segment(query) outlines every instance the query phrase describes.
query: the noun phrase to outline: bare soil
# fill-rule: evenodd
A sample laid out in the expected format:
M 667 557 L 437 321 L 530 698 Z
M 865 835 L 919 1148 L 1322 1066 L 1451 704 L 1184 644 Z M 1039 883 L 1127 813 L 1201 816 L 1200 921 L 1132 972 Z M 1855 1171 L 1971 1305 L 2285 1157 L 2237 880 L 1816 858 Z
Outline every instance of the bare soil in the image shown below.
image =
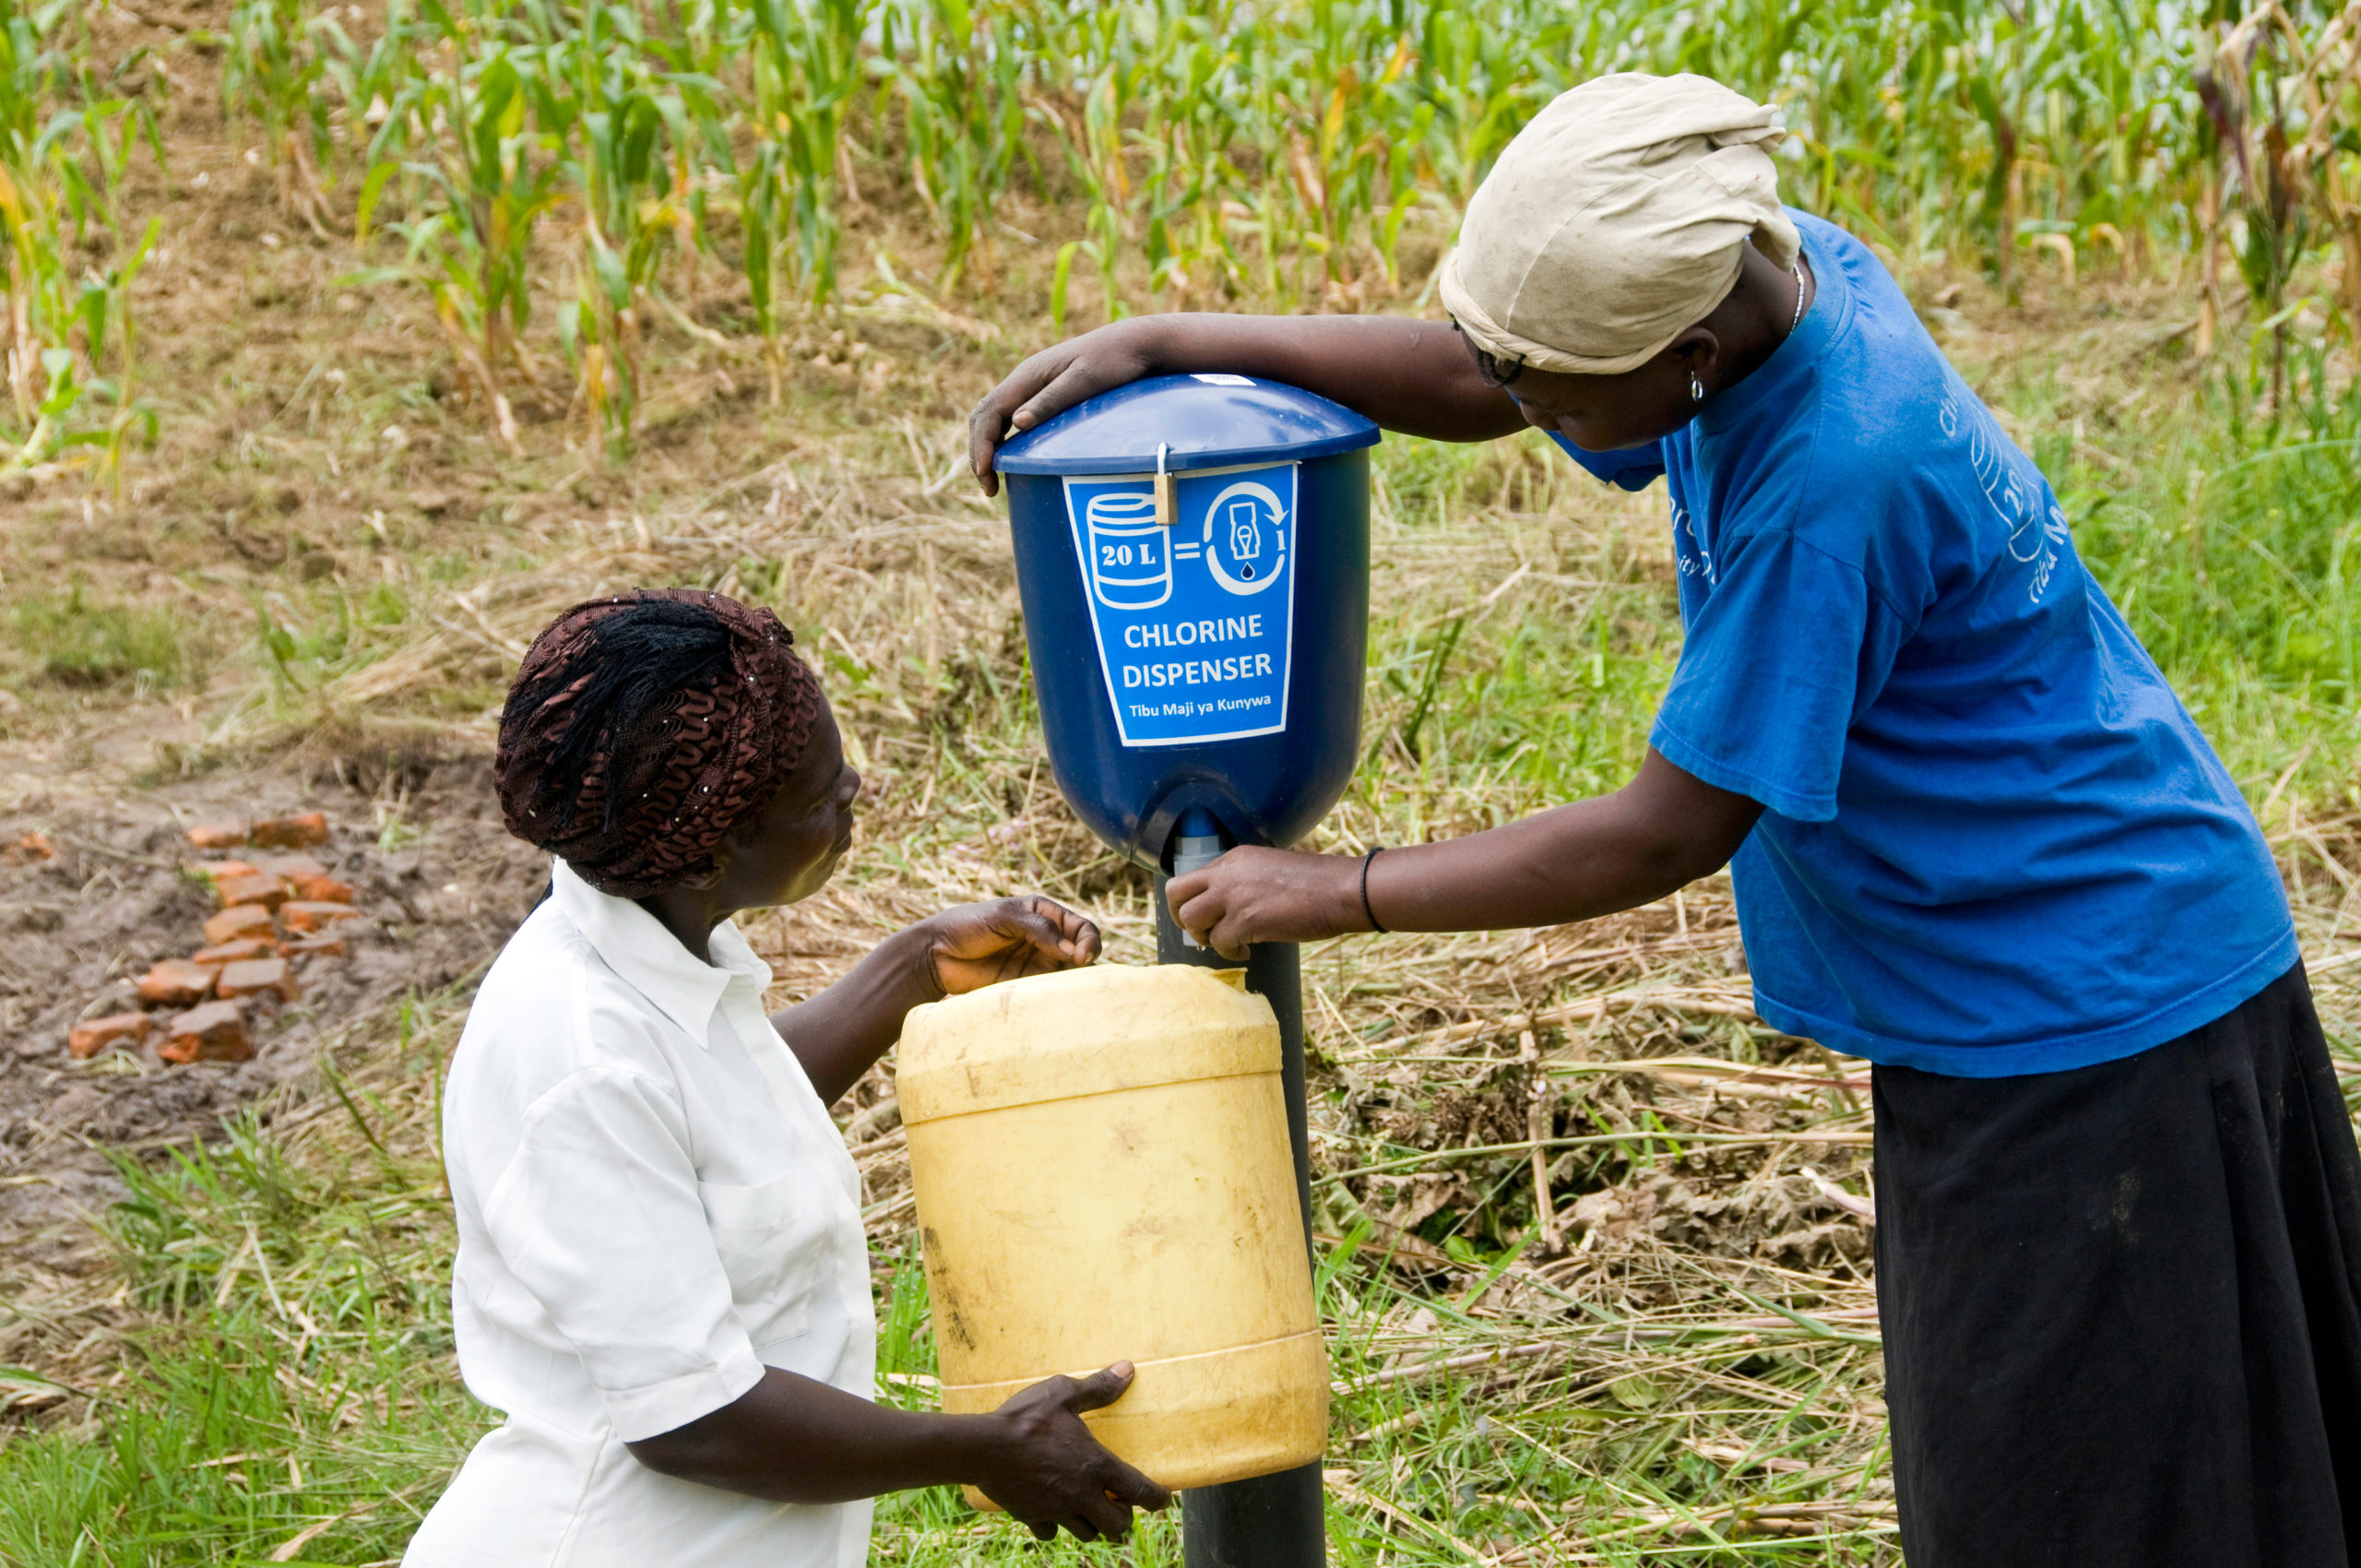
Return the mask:
M 415 765 L 387 810 L 386 777 L 375 792 L 290 768 L 219 774 L 147 790 L 27 790 L 0 801 L 0 844 L 37 830 L 55 847 L 54 859 L 0 869 L 0 1253 L 16 1271 L 80 1276 L 102 1256 L 103 1243 L 89 1219 L 123 1192 L 103 1145 L 135 1155 L 204 1135 L 249 1105 L 267 1112 L 275 1089 L 296 1083 L 322 1050 L 409 993 L 432 993 L 463 980 L 488 960 L 540 894 L 542 858 L 501 832 L 481 756 Z M 167 1065 L 154 1051 L 110 1050 L 85 1063 L 68 1055 L 66 1032 L 78 1019 L 137 1009 L 135 981 L 158 959 L 186 956 L 203 944 L 200 924 L 218 907 L 208 886 L 185 868 L 200 859 L 184 836 L 189 824 L 315 810 L 328 814 L 331 842 L 307 852 L 352 887 L 364 919 L 342 924 L 349 954 L 298 959 L 299 999 L 252 1009 L 248 1024 L 257 1053 L 248 1062 Z

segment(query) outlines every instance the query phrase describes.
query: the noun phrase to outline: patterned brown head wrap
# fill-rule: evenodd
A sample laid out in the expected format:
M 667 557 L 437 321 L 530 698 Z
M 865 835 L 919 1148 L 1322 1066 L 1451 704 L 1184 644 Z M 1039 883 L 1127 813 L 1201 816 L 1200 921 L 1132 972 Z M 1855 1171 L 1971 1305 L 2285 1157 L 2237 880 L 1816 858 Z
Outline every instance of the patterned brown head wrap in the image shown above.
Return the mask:
M 587 882 L 613 897 L 638 897 L 714 869 L 714 849 L 726 834 L 766 805 L 795 767 L 824 709 L 815 674 L 791 651 L 792 635 L 773 613 L 700 589 L 643 589 L 578 604 L 547 626 L 527 652 L 502 716 L 493 774 L 505 826 L 512 834 L 566 861 Z

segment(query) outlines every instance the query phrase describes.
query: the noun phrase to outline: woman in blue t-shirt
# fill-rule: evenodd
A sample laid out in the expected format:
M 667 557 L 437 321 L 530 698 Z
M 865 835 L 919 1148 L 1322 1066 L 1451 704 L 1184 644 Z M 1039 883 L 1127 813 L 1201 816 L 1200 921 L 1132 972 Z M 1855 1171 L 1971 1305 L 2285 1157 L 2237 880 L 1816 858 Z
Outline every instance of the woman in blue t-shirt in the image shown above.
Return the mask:
M 2271 1568 L 2361 1562 L 2361 1164 L 2319 1031 L 2275 865 L 2242 795 L 2077 553 L 2050 488 L 1935 348 L 1891 278 L 1857 240 L 1776 201 L 1772 112 L 1703 78 L 1612 76 L 1563 94 L 1518 136 L 1474 198 L 1441 286 L 1453 325 L 1376 317 L 1149 316 L 1114 325 L 1029 358 L 981 403 L 972 421 L 975 469 L 989 492 L 997 443 L 1094 394 L 1151 373 L 1240 372 L 1308 387 L 1406 434 L 1477 441 L 1538 427 L 1594 474 L 1629 489 L 1667 480 L 1686 643 L 1638 775 L 1621 790 L 1461 838 L 1352 858 L 1245 848 L 1168 885 L 1178 921 L 1218 949 L 1371 930 L 1440 931 L 1551 925 L 1640 906 L 1729 864 L 1762 1017 L 1875 1063 L 1879 1286 L 1903 1539 L 1912 1568 L 2034 1563 Z

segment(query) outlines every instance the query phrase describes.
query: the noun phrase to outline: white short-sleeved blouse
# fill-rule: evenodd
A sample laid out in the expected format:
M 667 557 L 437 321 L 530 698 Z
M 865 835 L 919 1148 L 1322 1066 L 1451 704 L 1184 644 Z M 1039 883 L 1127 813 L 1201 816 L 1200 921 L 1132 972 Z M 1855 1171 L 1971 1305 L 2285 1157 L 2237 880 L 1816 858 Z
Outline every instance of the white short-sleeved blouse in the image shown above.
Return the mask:
M 635 903 L 601 894 L 555 861 L 552 894 L 518 930 L 483 980 L 456 1052 L 444 1101 L 445 1154 L 458 1226 L 453 1317 L 466 1385 L 507 1420 L 479 1443 L 409 1546 L 404 1568 L 852 1568 L 867 1558 L 871 1504 L 780 1505 L 663 1476 L 638 1464 L 623 1444 L 673 1430 L 736 1400 L 772 1365 L 872 1398 L 875 1330 L 855 1169 L 824 1105 L 762 1011 L 769 972 L 731 923 L 716 930 L 704 965 Z

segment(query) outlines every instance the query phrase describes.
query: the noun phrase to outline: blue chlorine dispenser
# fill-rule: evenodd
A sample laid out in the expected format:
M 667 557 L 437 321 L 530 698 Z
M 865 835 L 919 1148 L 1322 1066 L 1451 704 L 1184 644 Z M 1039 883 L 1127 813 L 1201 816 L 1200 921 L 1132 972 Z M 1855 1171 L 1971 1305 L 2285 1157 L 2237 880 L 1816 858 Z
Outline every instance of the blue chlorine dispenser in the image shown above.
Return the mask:
M 1162 879 L 1204 865 L 1235 844 L 1290 845 L 1314 826 L 1340 796 L 1357 764 L 1369 613 L 1369 449 L 1381 438 L 1373 422 L 1329 400 L 1282 384 L 1225 373 L 1150 377 L 1087 400 L 1004 444 L 996 461 L 1010 500 L 1014 554 L 1033 671 L 1053 774 L 1064 796 L 1101 839 L 1157 874 L 1159 960 L 1228 965 L 1179 931 L 1161 898 Z M 1182 1494 L 1184 1544 L 1189 1568 L 1310 1568 L 1325 1561 L 1320 1465 Z M 1309 1246 L 1310 1200 L 1299 956 L 1294 944 L 1258 944 L 1246 961 L 1246 987 L 1265 996 L 1279 1020 L 1291 1136 Z
M 1192 807 L 1213 820 L 1229 843 L 1292 844 L 1320 820 L 1339 797 L 1357 763 L 1368 611 L 1368 458 L 1378 427 L 1341 406 L 1290 386 L 1236 374 L 1155 376 L 1086 401 L 1005 445 L 997 461 L 1010 497 L 1015 557 L 1033 668 L 1054 778 L 1077 813 L 1109 845 L 1151 869 L 1169 871 L 1171 839 Z

